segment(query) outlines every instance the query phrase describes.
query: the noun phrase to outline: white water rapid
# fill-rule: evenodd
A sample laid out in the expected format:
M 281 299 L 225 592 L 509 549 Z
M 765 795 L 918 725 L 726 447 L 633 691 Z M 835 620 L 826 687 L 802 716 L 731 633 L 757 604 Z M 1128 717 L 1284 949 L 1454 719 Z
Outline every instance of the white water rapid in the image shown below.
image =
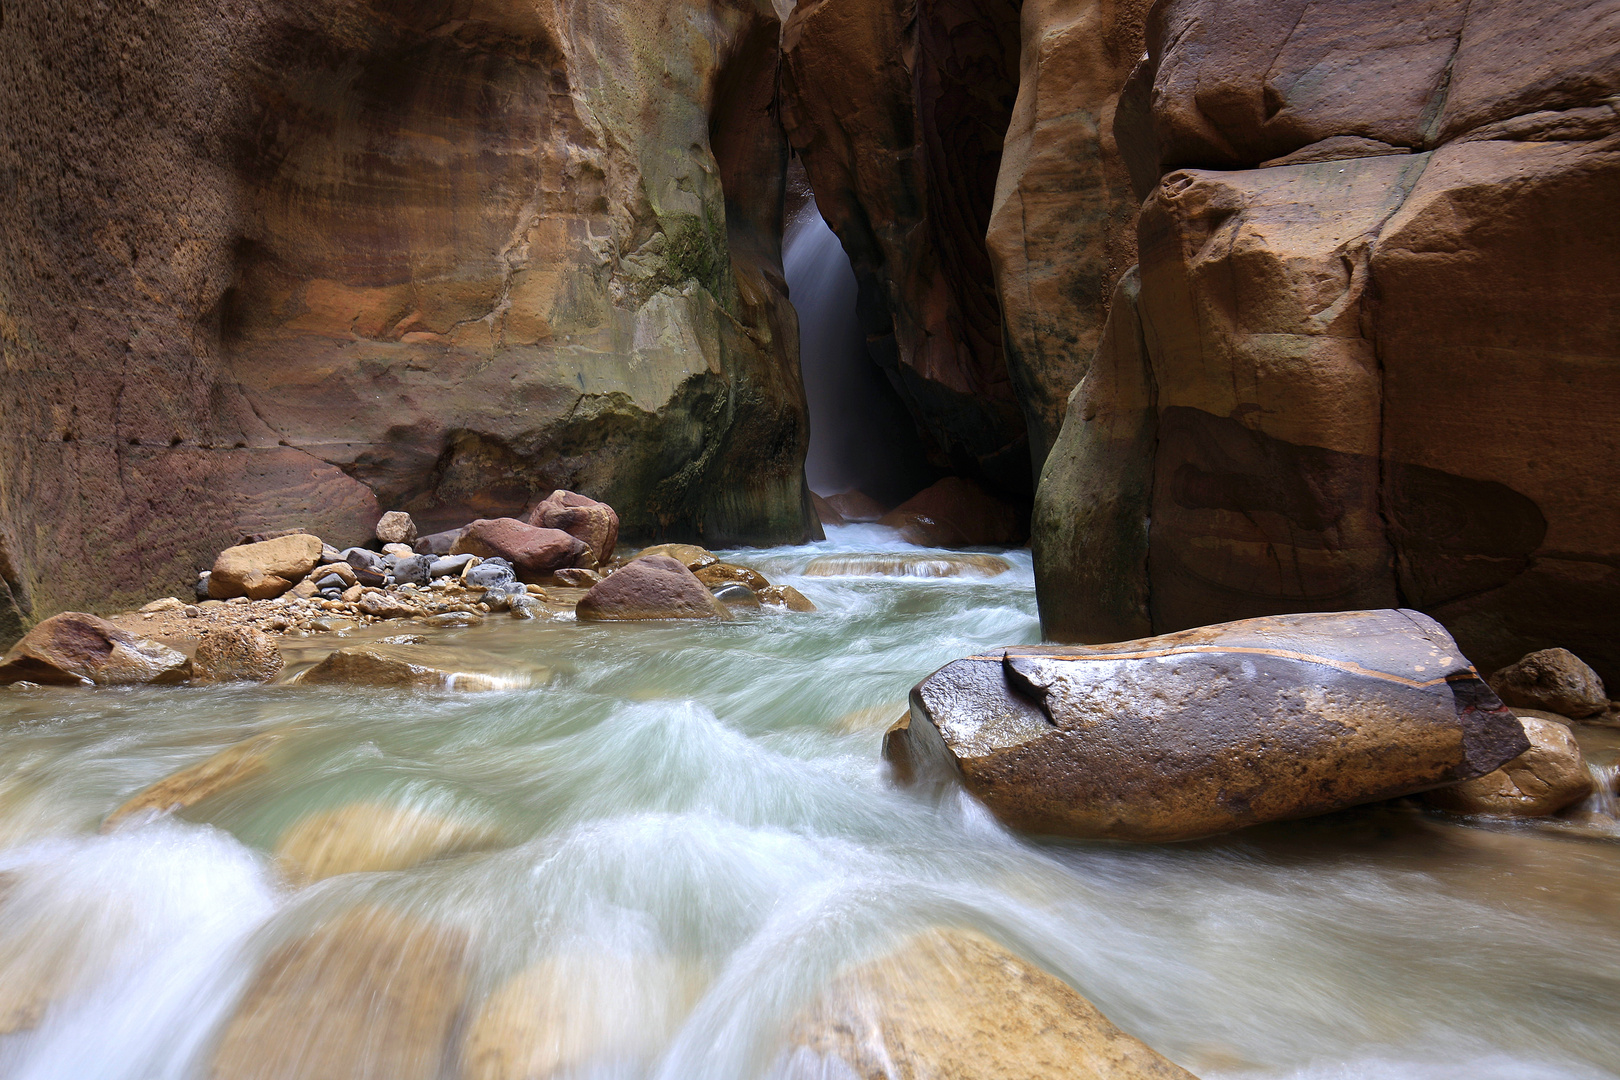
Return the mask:
M 547 687 L 483 693 L 411 693 L 293 686 L 0 691 L 0 1078 L 65 1080 L 191 1080 L 284 1073 L 222 1072 L 231 1018 L 265 965 L 303 972 L 279 950 L 312 927 L 355 910 L 423 928 L 409 964 L 370 966 L 354 977 L 388 989 L 422 979 L 420 1017 L 443 1015 L 444 1050 L 420 1076 L 479 1079 L 480 1010 L 518 975 L 534 990 L 506 1019 L 553 1033 L 550 1076 L 607 1080 L 833 1080 L 849 1070 L 785 1053 L 784 1031 L 838 969 L 927 926 L 973 926 L 1074 985 L 1118 1024 L 1205 1080 L 1577 1080 L 1620 1076 L 1620 851 L 1604 833 L 1468 827 L 1410 807 L 1377 807 L 1195 843 L 1156 847 L 1042 841 L 1009 833 L 960 792 L 934 802 L 892 787 L 879 756 L 880 737 L 916 681 L 958 655 L 1039 638 L 1028 552 L 1007 553 L 1014 569 L 998 577 L 803 576 L 815 556 L 903 549 L 885 529 L 851 525 L 820 544 L 731 555 L 812 598 L 820 612 L 699 625 L 496 621 L 431 637 L 435 648 L 554 671 Z M 475 849 L 409 869 L 337 875 L 297 889 L 269 855 L 306 814 L 356 804 L 410 809 L 459 823 Z M 270 767 L 173 816 L 98 831 L 104 816 L 139 789 L 253 735 L 284 734 Z M 324 1078 L 311 1025 L 359 1006 L 310 994 L 307 971 L 254 1001 L 261 1023 L 231 1037 L 310 1055 L 301 1077 Z M 341 1075 L 403 1080 L 382 1066 Z M 432 1026 L 418 1019 L 399 1033 L 406 1044 Z

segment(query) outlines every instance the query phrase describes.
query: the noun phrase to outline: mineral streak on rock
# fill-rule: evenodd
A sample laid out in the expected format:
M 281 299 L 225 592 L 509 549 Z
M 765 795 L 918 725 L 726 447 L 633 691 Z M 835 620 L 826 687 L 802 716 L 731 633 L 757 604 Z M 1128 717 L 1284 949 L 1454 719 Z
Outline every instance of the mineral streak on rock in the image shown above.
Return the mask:
M 1016 828 L 1074 836 L 1154 841 L 1187 839 L 1403 795 L 1482 775 L 1523 753 L 1529 746 L 1517 718 L 1494 697 L 1437 622 L 1416 612 L 1385 610 L 1253 619 L 1108 646 L 1015 648 L 950 663 L 913 688 L 911 717 L 891 731 L 884 748 L 901 780 L 924 781 L 956 776 L 1000 818 Z

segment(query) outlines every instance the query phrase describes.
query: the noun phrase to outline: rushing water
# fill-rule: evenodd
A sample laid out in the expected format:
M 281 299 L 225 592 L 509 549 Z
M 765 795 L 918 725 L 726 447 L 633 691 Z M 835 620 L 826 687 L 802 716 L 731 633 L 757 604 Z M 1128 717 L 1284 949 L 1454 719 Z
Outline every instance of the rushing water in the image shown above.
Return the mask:
M 1118 1023 L 1202 1077 L 1510 1079 L 1620 1076 L 1620 862 L 1613 842 L 1592 832 L 1463 827 L 1409 808 L 1375 808 L 1166 848 L 1032 841 L 1009 834 L 960 793 L 932 803 L 890 787 L 878 754 L 882 728 L 902 711 L 907 688 L 938 665 L 977 648 L 1038 639 L 1028 553 L 1008 553 L 1015 570 L 995 578 L 799 577 L 810 558 L 836 550 L 896 550 L 883 530 L 851 526 L 829 543 L 735 556 L 804 591 L 820 613 L 747 617 L 729 625 L 509 623 L 438 633 L 434 646 L 551 676 L 548 686 L 478 694 L 413 694 L 306 687 L 10 691 L 0 696 L 0 882 L 0 1028 L 0 1076 L 145 1080 L 205 1076 L 219 1034 L 260 962 L 277 944 L 358 903 L 386 907 L 462 935 L 474 968 L 465 999 L 474 1003 L 514 973 L 549 963 L 568 987 L 574 1076 L 718 1079 L 784 1076 L 783 1028 L 838 968 L 929 925 L 973 925 L 1071 982 Z M 480 829 L 490 847 L 403 871 L 334 876 L 302 890 L 283 884 L 268 854 L 291 824 L 312 811 L 358 802 L 408 806 Z M 274 768 L 169 819 L 134 820 L 102 836 L 101 819 L 141 787 L 249 736 L 286 731 Z M 37 1024 L 13 1023 L 27 986 L 48 989 Z

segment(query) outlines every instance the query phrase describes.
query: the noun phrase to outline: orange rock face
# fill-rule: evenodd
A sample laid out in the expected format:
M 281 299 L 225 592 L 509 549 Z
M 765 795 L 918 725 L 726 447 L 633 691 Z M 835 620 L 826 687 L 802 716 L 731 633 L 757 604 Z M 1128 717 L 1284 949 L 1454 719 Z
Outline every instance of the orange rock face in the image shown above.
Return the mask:
M 1104 368 L 1079 384 L 1042 484 L 1033 532 L 1044 625 L 1059 640 L 1093 640 L 1278 612 L 1405 604 L 1436 615 L 1472 659 L 1490 669 L 1552 644 L 1574 649 L 1608 679 L 1620 678 L 1620 648 L 1610 628 L 1620 599 L 1620 430 L 1606 419 L 1620 403 L 1620 311 L 1610 299 L 1620 281 L 1620 224 L 1609 210 L 1620 187 L 1620 120 L 1606 101 L 1620 85 L 1620 4 L 1566 3 L 1471 8 L 1445 1 L 1405 8 L 1174 0 L 1155 7 L 1147 52 L 1121 102 L 1115 135 L 1145 202 L 1139 227 L 1140 287 L 1115 300 Z M 1110 588 L 1084 588 L 1083 559 L 1108 568 Z
M 238 535 L 300 525 L 341 548 L 369 539 L 381 504 L 410 512 L 426 533 L 475 518 L 518 514 L 551 489 L 580 490 L 620 508 L 626 529 L 719 541 L 802 540 L 814 527 L 800 470 L 807 437 L 793 313 L 784 296 L 778 247 L 786 143 L 772 112 L 779 21 L 767 2 L 679 0 L 595 8 L 587 19 L 547 4 L 386 5 L 360 0 L 278 1 L 230 12 L 188 1 L 120 13 L 120 45 L 89 24 L 65 27 L 49 2 L 8 2 L 0 45 L 0 111 L 17 118 L 0 149 L 5 198 L 16 210 L 0 234 L 0 345 L 7 373 L 0 454 L 0 635 L 15 636 L 25 620 L 78 601 L 129 607 L 160 589 L 178 590 Z

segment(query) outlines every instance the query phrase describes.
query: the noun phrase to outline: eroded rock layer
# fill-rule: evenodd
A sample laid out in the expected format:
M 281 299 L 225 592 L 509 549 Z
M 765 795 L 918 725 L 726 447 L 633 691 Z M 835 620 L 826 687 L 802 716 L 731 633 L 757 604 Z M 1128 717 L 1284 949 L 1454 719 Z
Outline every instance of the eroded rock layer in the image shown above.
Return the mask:
M 1467 655 L 1488 669 L 1553 644 L 1575 649 L 1610 680 L 1620 675 L 1612 614 L 1620 600 L 1620 432 L 1608 419 L 1620 405 L 1620 222 L 1611 211 L 1620 190 L 1620 4 L 1585 0 L 1539 5 L 1438 2 L 1399 12 L 1372 4 L 1217 4 L 1203 0 L 1166 0 L 1149 18 L 1148 51 L 1120 102 L 1115 133 L 1144 203 L 1139 226 L 1140 282 L 1118 292 L 1100 359 L 1076 390 L 1041 486 L 1032 530 L 1045 629 L 1058 640 L 1099 641 L 1267 613 L 1395 605 L 1424 609 L 1446 623 Z
M 153 6 L 118 0 L 91 20 L 48 0 L 7 3 L 0 43 L 0 186 L 10 210 L 0 237 L 0 341 L 6 372 L 0 416 L 0 636 L 14 636 L 28 616 L 75 604 L 125 605 L 157 586 L 181 587 L 211 554 L 243 534 L 301 525 L 341 545 L 369 540 L 380 509 L 407 508 L 427 530 L 518 513 L 556 487 L 582 491 L 622 509 L 626 533 L 701 536 L 713 542 L 799 540 L 816 529 L 800 473 L 807 435 L 792 308 L 785 301 L 778 248 L 786 145 L 772 111 L 779 22 L 768 4 L 737 0 L 565 4 L 454 0 L 407 6 L 352 0 L 223 7 L 200 0 Z

